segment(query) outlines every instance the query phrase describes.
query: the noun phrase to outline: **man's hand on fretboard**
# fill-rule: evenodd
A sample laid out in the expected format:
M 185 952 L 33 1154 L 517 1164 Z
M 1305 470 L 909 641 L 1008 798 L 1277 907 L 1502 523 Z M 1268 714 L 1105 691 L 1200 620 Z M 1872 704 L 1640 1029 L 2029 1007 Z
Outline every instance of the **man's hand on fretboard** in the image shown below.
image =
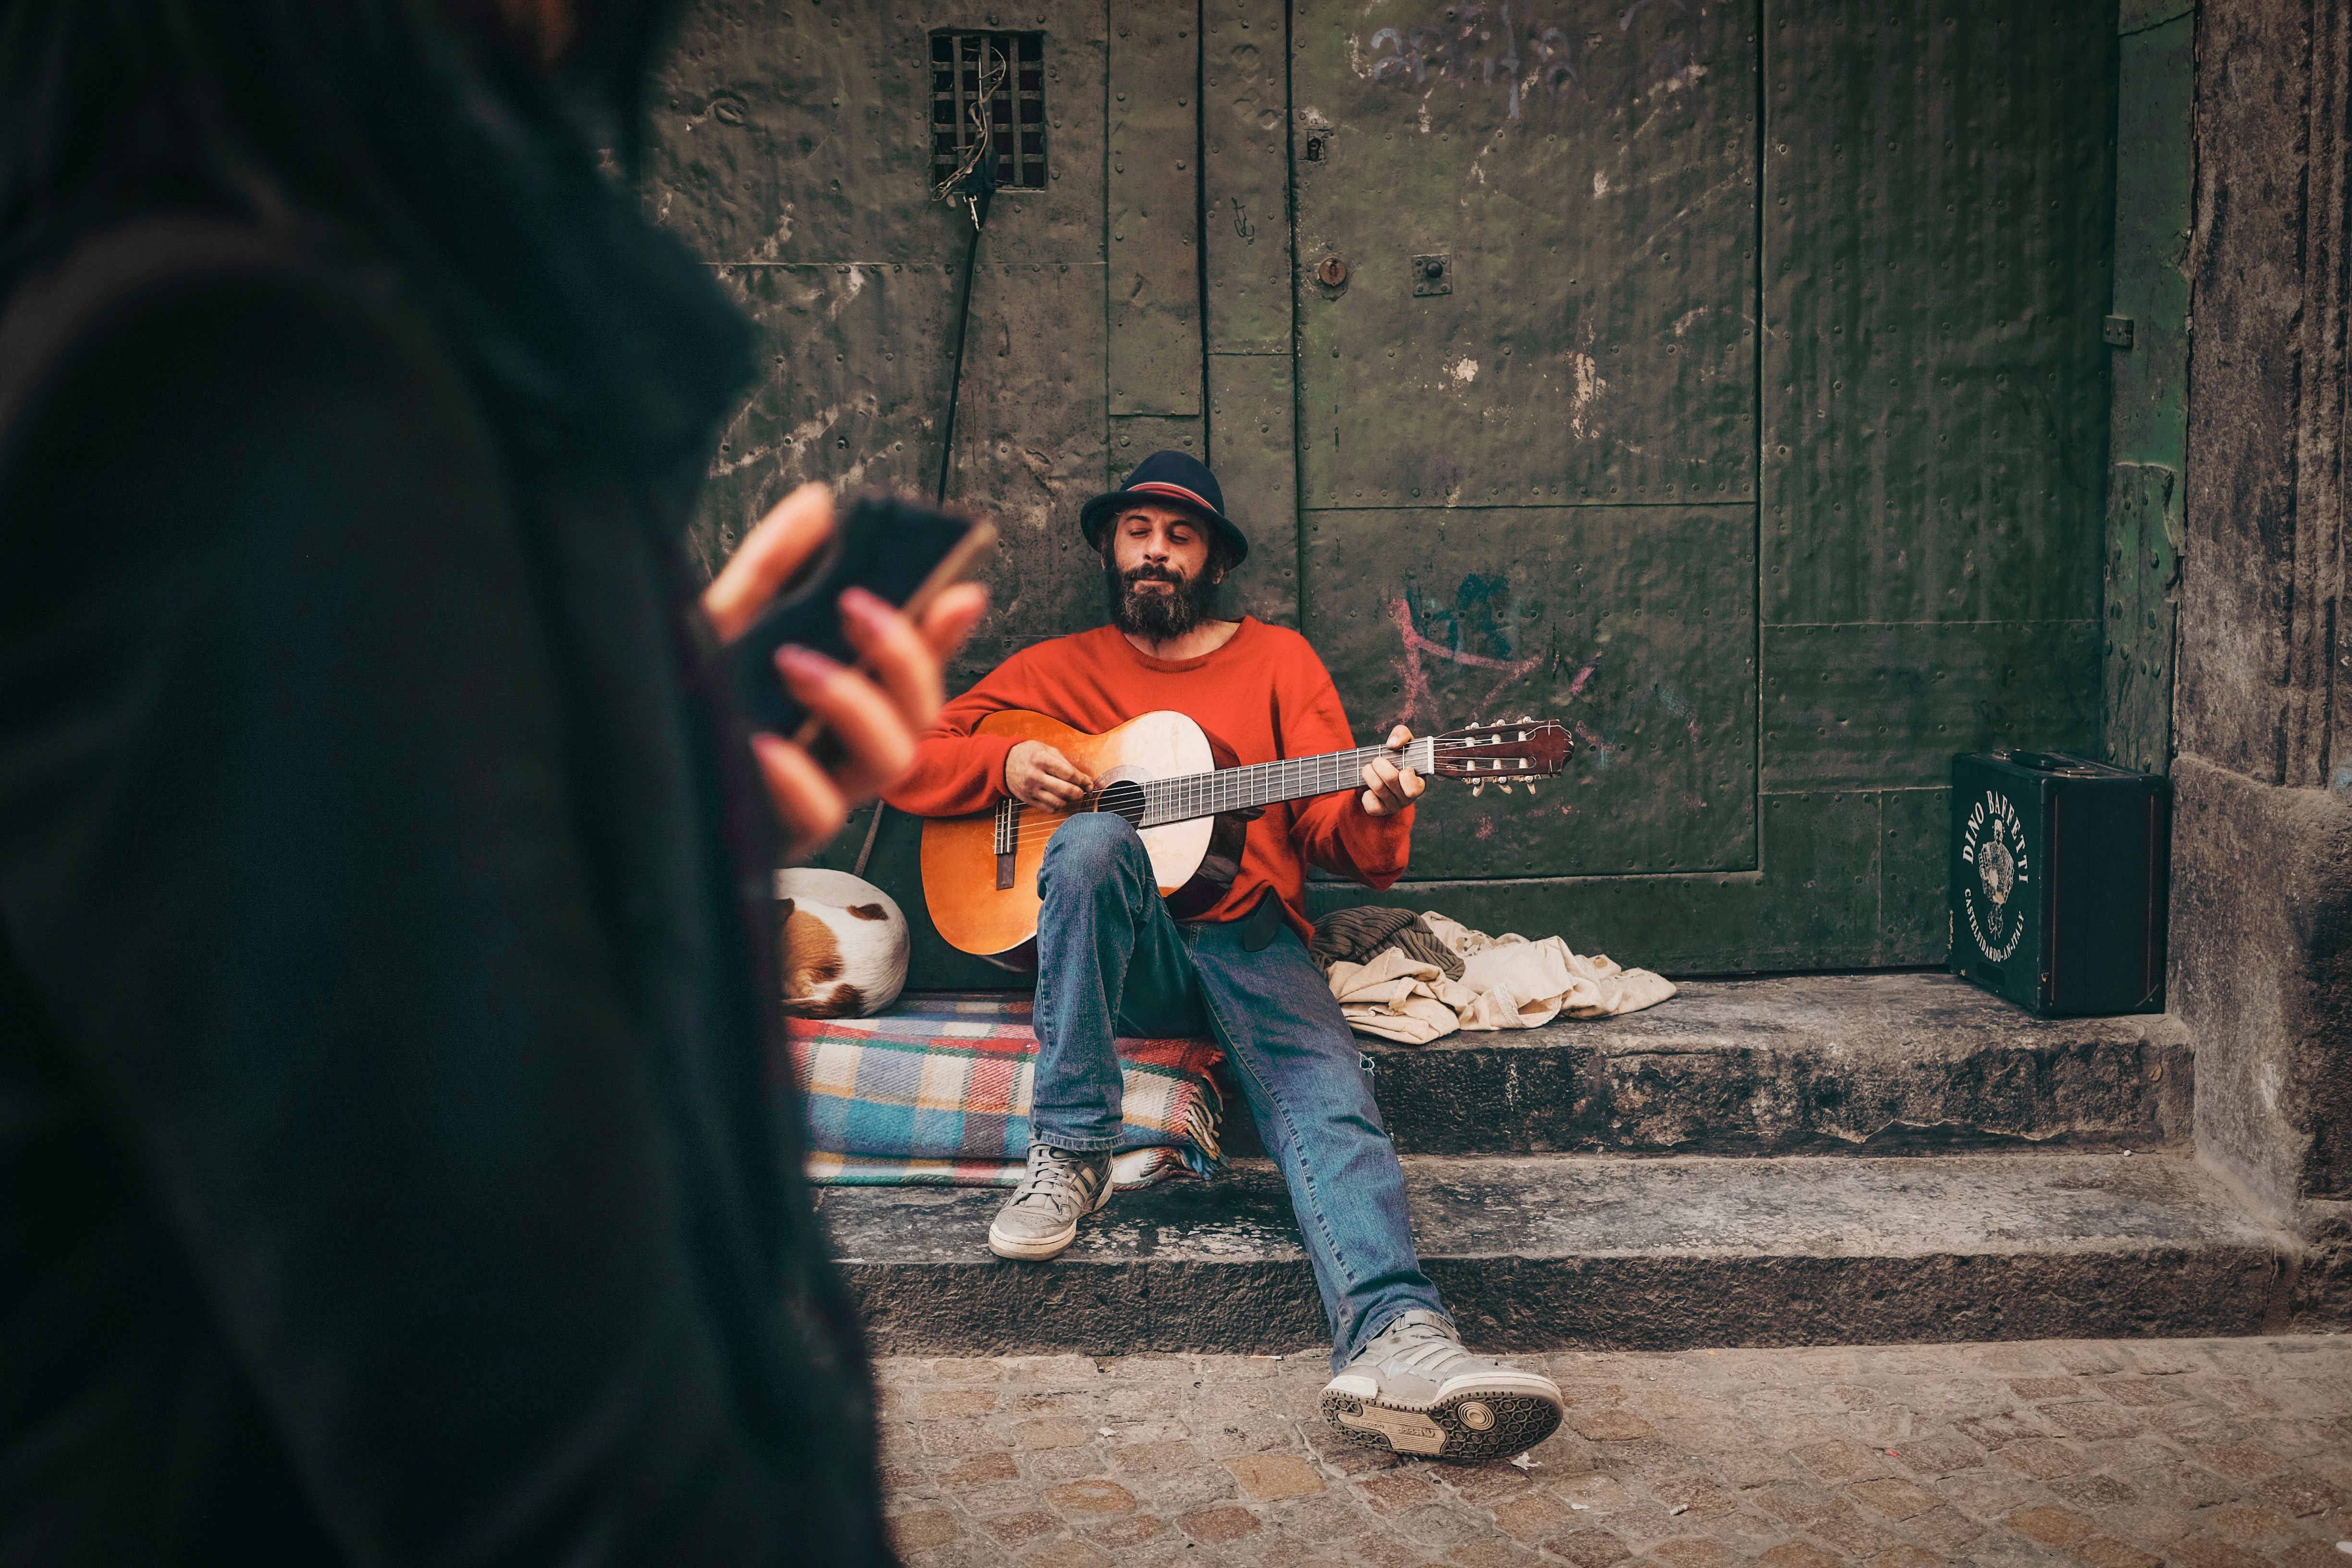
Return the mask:
M 1387 816 L 1410 805 L 1426 788 L 1426 781 L 1412 767 L 1400 767 L 1394 760 L 1383 756 L 1366 764 L 1360 772 L 1364 787 L 1358 799 L 1361 808 L 1369 816 Z M 1390 733 L 1384 744 L 1390 752 L 1401 753 L 1413 738 L 1408 727 L 1398 725 Z

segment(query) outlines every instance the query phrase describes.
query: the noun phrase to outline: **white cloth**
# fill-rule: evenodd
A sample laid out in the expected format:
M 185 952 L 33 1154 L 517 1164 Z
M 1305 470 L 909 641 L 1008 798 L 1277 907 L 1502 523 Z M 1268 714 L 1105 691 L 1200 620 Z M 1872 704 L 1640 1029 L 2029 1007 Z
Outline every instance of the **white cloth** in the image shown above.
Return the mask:
M 1416 961 L 1400 950 L 1389 947 L 1375 954 L 1370 963 L 1333 963 L 1327 978 L 1352 1027 L 1360 1032 L 1411 1044 L 1423 1044 L 1454 1032 L 1461 1026 L 1459 1009 L 1476 1002 L 1476 993 L 1448 978 L 1435 965 Z
M 1558 935 L 1533 942 L 1515 932 L 1496 937 L 1471 930 L 1435 911 L 1425 911 L 1423 923 L 1465 963 L 1459 982 L 1391 947 L 1375 954 L 1370 963 L 1336 963 L 1328 980 L 1352 1027 L 1364 1034 L 1419 1045 L 1462 1030 L 1496 1030 L 1540 1026 L 1563 1014 L 1577 1018 L 1609 1016 L 1646 1008 L 1676 994 L 1672 983 L 1648 970 L 1624 970 L 1604 955 L 1580 956 Z

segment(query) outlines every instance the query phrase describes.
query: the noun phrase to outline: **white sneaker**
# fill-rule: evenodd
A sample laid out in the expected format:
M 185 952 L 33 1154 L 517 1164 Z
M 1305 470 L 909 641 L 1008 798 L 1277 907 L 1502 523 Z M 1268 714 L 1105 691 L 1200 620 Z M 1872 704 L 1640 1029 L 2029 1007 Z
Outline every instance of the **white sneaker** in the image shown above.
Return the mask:
M 987 1237 L 990 1249 L 998 1256 L 1016 1260 L 1043 1261 L 1059 1255 L 1074 1241 L 1079 1219 L 1105 1205 L 1112 1195 L 1109 1153 L 1078 1153 L 1040 1142 L 1031 1142 L 1025 1177 L 993 1220 Z
M 1554 1433 L 1562 1419 L 1564 1402 L 1557 1385 L 1548 1378 L 1466 1352 L 1451 1325 L 1435 1311 L 1406 1311 L 1365 1345 L 1323 1390 L 1321 1407 L 1328 1422 L 1349 1440 L 1397 1453 L 1466 1464 L 1486 1463 L 1524 1453 Z

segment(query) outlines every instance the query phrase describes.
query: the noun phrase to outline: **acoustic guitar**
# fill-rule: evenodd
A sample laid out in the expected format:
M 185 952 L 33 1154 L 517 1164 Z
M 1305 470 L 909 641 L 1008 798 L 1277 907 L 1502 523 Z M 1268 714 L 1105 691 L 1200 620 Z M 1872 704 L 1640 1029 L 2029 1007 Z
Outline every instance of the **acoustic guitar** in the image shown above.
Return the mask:
M 1102 734 L 1087 734 L 1039 713 L 1006 709 L 983 719 L 976 732 L 1039 741 L 1058 750 L 1097 781 L 1097 787 L 1070 810 L 1048 810 L 1007 798 L 987 812 L 924 821 L 920 873 L 929 913 L 940 935 L 955 948 L 1012 969 L 1032 969 L 1039 910 L 1038 874 L 1049 838 L 1071 816 L 1087 812 L 1115 812 L 1137 827 L 1171 913 L 1180 921 L 1205 913 L 1227 893 L 1238 873 L 1246 825 L 1268 805 L 1361 788 L 1361 769 L 1381 756 L 1429 777 L 1468 781 L 1475 793 L 1557 776 L 1573 747 L 1572 736 L 1554 720 L 1482 724 L 1417 738 L 1397 752 L 1378 746 L 1243 766 L 1190 717 L 1170 710 L 1144 714 Z

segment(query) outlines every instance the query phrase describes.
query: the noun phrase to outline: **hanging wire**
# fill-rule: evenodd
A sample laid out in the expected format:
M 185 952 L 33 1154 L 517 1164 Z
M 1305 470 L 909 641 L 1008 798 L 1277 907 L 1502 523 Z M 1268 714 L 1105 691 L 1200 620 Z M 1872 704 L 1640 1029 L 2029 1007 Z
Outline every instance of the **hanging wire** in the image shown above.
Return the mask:
M 965 147 L 957 173 L 934 188 L 934 195 L 944 200 L 963 199 L 974 226 L 967 246 L 953 331 L 950 377 L 933 502 L 943 507 L 952 468 L 955 428 L 977 257 L 982 232 L 997 184 L 997 172 L 987 110 L 994 94 L 1010 72 L 1010 62 L 992 44 L 983 40 L 981 76 L 982 84 L 971 109 L 974 139 Z M 953 63 L 959 80 L 963 68 L 959 43 L 959 58 Z M 992 77 L 986 67 L 991 58 L 998 63 Z
M 932 188 L 934 200 L 965 201 L 976 230 L 982 223 L 978 199 L 967 184 L 984 158 L 993 156 L 993 130 L 988 117 L 991 103 L 1010 75 L 1010 62 L 992 41 L 983 40 L 980 87 L 970 109 L 972 134 L 957 168 Z M 951 62 L 960 76 L 964 63 L 961 58 Z M 991 61 L 995 62 L 992 73 L 988 67 Z

